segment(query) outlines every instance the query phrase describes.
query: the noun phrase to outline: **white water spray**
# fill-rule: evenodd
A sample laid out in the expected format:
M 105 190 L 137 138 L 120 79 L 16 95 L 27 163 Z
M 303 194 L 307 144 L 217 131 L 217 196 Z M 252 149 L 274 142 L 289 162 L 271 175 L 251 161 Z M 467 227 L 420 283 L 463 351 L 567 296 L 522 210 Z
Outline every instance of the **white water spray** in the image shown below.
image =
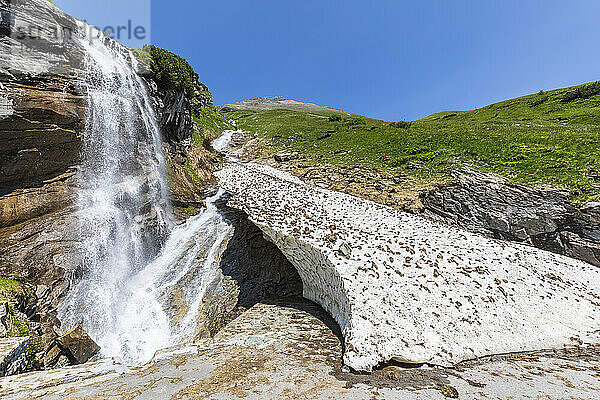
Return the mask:
M 78 276 L 73 280 L 71 289 L 59 308 L 59 316 L 65 329 L 80 323 L 100 346 L 102 355 L 129 364 L 139 364 L 149 360 L 157 349 L 194 339 L 198 309 L 205 289 L 216 273 L 221 252 L 231 233 L 231 227 L 217 211 L 214 203 L 221 194 L 207 200 L 207 211 L 172 229 L 168 198 L 168 189 L 161 137 L 145 85 L 135 72 L 136 60 L 129 50 L 110 40 L 81 41 L 87 55 L 88 111 L 78 189 L 79 224 L 84 258 Z

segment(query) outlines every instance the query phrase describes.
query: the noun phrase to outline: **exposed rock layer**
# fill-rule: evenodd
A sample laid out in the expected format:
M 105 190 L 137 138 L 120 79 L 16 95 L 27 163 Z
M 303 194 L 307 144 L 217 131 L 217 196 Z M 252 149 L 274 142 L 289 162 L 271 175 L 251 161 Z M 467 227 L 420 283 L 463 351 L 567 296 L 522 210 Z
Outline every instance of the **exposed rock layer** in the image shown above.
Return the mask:
M 72 238 L 56 235 L 56 228 L 71 219 L 69 209 L 72 204 L 73 174 L 79 158 L 86 103 L 85 92 L 81 81 L 84 55 L 74 43 L 66 37 L 49 35 L 49 31 L 58 27 L 76 32 L 77 26 L 74 19 L 64 14 L 48 2 L 17 0 L 0 3 L 0 8 L 5 24 L 0 35 L 0 96 L 9 99 L 12 110 L 0 117 L 0 275 L 25 277 L 39 283 L 52 284 L 65 268 L 70 266 L 64 256 Z M 20 36 L 19 28 L 40 27 L 43 33 L 34 38 Z
M 74 175 L 79 161 L 86 110 L 86 91 L 83 83 L 84 53 L 65 32 L 78 32 L 77 24 L 73 18 L 63 13 L 48 1 L 14 0 L 0 2 L 0 94 L 4 108 L 0 115 L 0 276 L 25 278 L 35 284 L 45 288 L 30 305 L 35 308 L 36 328 L 33 333 L 41 338 L 42 347 L 48 345 L 55 339 L 54 326 L 58 323 L 54 310 L 59 298 L 68 285 L 64 278 L 66 271 L 74 271 L 79 259 L 73 245 L 78 238 L 74 223 L 73 195 L 75 188 Z M 23 35 L 23 30 L 34 34 Z
M 0 339 L 0 377 L 18 374 L 26 371 L 28 362 L 28 351 L 27 353 L 29 338 L 25 337 L 17 337 L 15 338 L 4 338 Z
M 336 319 L 343 331 L 346 346 L 345 363 L 356 370 L 370 370 L 379 363 L 398 357 L 413 361 L 447 365 L 486 355 L 559 347 L 573 342 L 598 341 L 597 327 L 600 320 L 597 310 L 600 303 L 600 270 L 588 264 L 534 248 L 490 239 L 346 195 L 309 186 L 290 175 L 259 165 L 231 163 L 217 173 L 223 187 L 234 195 L 228 205 L 243 210 L 298 270 L 304 285 L 304 296 L 320 304 Z
M 470 170 L 459 172 L 457 182 L 437 187 L 421 196 L 426 215 L 441 217 L 446 221 L 472 231 L 496 238 L 521 242 L 546 250 L 562 254 L 600 266 L 600 203 L 589 203 L 578 209 L 571 202 L 573 195 L 570 191 L 551 187 L 528 188 L 522 185 L 512 184 L 502 177 L 492 174 L 483 174 Z

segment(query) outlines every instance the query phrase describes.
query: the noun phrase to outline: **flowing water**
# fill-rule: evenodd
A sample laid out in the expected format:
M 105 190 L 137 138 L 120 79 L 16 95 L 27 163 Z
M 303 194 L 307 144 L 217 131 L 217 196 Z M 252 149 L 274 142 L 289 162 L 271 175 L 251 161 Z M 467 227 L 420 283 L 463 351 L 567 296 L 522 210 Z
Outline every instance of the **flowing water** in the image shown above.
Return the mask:
M 242 131 L 226 130 L 220 135 L 220 136 L 212 142 L 212 146 L 215 150 L 219 151 L 223 151 L 227 149 L 231 141 L 234 134 L 236 133 L 240 133 Z
M 148 361 L 157 349 L 193 339 L 198 309 L 205 289 L 217 272 L 220 255 L 231 234 L 232 227 L 218 212 L 214 204 L 221 194 L 207 200 L 207 210 L 178 227 L 173 225 L 168 200 L 168 187 L 161 137 L 149 96 L 143 83 L 135 72 L 136 60 L 128 50 L 110 40 L 80 41 L 86 52 L 88 108 L 77 197 L 79 212 L 78 218 L 82 245 L 83 261 L 71 283 L 71 289 L 58 310 L 63 328 L 67 329 L 81 323 L 89 334 L 101 347 L 101 354 L 131 365 Z

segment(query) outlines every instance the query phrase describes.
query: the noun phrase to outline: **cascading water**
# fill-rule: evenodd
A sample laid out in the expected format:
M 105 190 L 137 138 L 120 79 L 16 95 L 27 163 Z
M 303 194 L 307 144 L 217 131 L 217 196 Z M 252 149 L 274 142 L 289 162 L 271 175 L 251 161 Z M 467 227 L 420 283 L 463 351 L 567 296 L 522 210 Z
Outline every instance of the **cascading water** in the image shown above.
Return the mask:
M 221 194 L 207 200 L 207 210 L 184 224 L 173 228 L 168 201 L 168 189 L 161 137 L 146 88 L 135 71 L 136 61 L 130 51 L 110 40 L 81 40 L 87 56 L 88 111 L 78 189 L 79 222 L 84 260 L 67 296 L 58 309 L 63 329 L 80 323 L 101 347 L 101 354 L 131 365 L 148 361 L 157 349 L 192 339 L 195 332 L 195 320 L 205 287 L 213 278 L 224 246 L 231 234 L 232 227 L 217 211 L 214 203 Z
M 214 149 L 218 151 L 222 151 L 226 150 L 228 146 L 231 141 L 234 134 L 237 133 L 241 133 L 240 129 L 235 131 L 233 130 L 226 130 L 222 132 L 222 133 L 219 137 L 212 142 L 212 146 Z

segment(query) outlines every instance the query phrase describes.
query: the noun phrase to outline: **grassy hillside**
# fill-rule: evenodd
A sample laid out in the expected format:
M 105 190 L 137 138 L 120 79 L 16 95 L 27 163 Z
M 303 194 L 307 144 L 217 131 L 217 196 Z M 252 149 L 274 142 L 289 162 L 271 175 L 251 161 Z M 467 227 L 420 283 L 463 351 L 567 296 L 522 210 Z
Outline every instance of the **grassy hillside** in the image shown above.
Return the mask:
M 392 123 L 359 116 L 350 116 L 328 112 L 300 112 L 288 110 L 251 111 L 241 110 L 227 110 L 227 117 L 236 119 L 240 128 L 265 138 L 274 151 L 288 150 L 303 153 L 303 162 L 338 165 L 354 165 L 374 167 L 389 176 L 400 174 L 410 176 L 414 183 L 442 182 L 448 179 L 452 170 L 466 165 L 479 170 L 496 172 L 526 184 L 551 184 L 575 190 L 579 201 L 599 198 L 600 176 L 600 84 L 591 84 L 539 93 L 495 104 L 471 111 L 438 113 L 411 123 Z

